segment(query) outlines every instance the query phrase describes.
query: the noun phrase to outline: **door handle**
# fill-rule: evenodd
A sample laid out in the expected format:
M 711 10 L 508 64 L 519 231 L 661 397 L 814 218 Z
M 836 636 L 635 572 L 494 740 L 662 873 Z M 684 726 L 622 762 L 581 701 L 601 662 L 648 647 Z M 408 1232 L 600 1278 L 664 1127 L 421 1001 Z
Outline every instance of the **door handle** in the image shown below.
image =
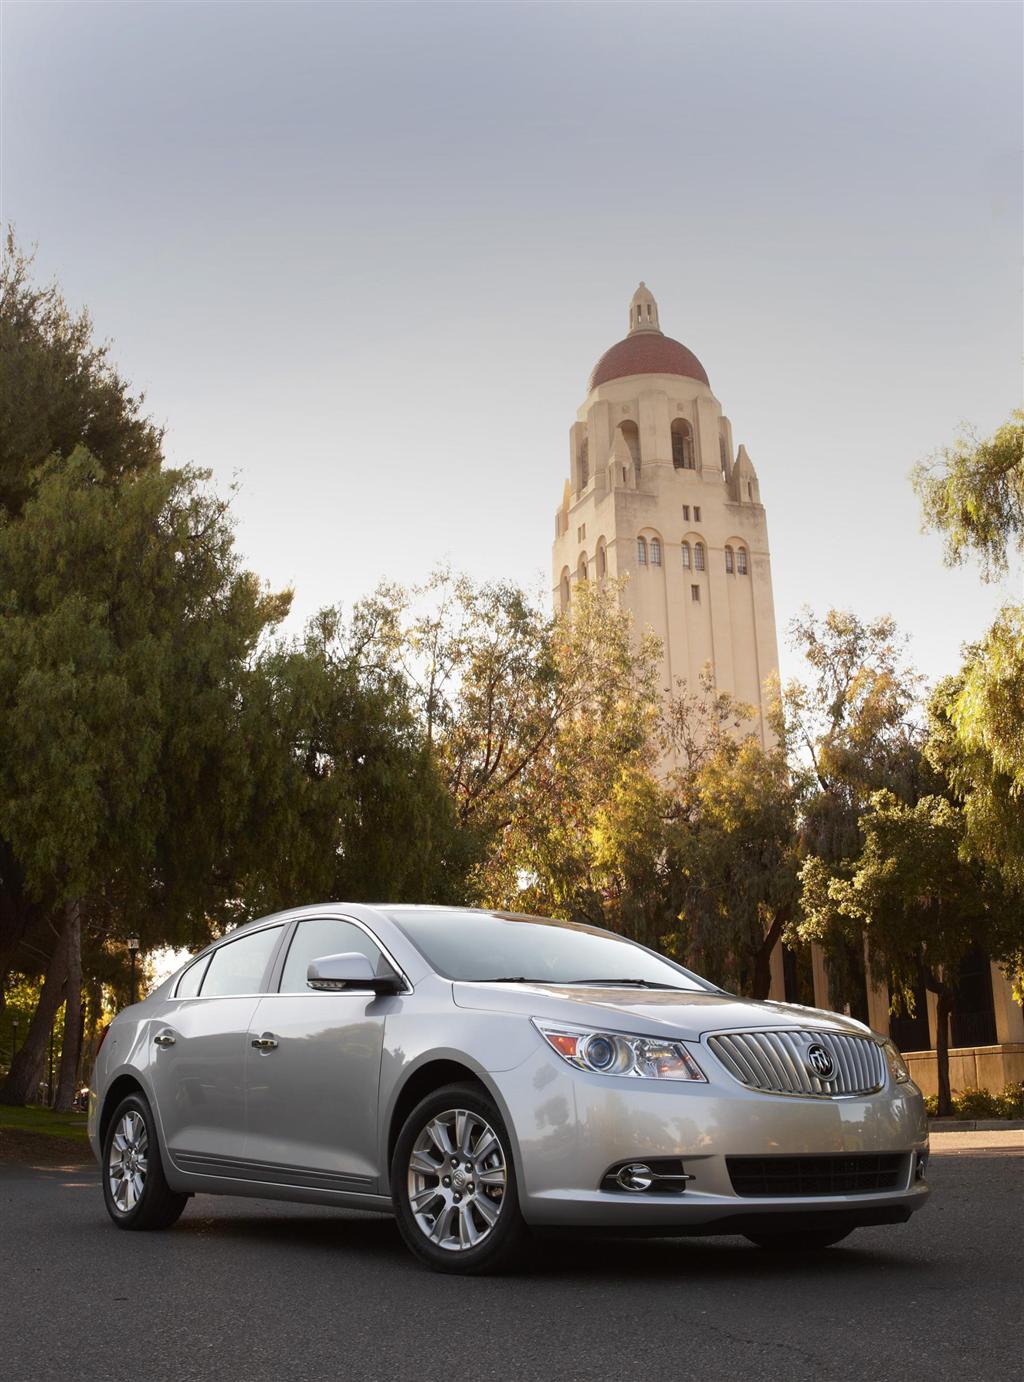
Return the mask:
M 169 1047 L 175 1044 L 176 1039 L 174 1033 L 168 1030 L 163 1030 L 156 1035 L 154 1039 L 155 1044 L 161 1047 Z
M 270 1051 L 274 1049 L 278 1046 L 278 1042 L 272 1033 L 266 1032 L 262 1036 L 252 1039 L 251 1044 L 255 1049 L 262 1051 Z

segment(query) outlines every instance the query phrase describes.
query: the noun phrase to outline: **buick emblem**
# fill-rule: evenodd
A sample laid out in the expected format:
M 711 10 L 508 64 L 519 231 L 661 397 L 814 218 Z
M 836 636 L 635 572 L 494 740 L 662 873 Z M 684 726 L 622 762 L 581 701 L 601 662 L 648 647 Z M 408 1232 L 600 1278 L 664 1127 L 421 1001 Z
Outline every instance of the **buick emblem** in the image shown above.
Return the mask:
M 816 1042 L 809 1045 L 806 1050 L 804 1056 L 805 1063 L 810 1073 L 824 1081 L 832 1079 L 836 1069 L 834 1060 L 831 1054 L 822 1044 Z

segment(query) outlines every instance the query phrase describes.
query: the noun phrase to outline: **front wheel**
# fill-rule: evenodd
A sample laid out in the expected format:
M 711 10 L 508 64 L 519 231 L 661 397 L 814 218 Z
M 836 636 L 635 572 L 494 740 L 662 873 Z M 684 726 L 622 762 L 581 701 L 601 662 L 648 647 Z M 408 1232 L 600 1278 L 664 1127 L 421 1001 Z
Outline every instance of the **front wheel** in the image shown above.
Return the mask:
M 747 1236 L 749 1241 L 764 1249 L 779 1252 L 810 1252 L 824 1249 L 845 1239 L 854 1230 L 847 1228 L 837 1229 L 809 1230 L 785 1233 L 767 1233 Z
M 484 1090 L 468 1084 L 448 1086 L 426 1097 L 409 1115 L 398 1137 L 391 1169 L 392 1191 L 398 1225 L 407 1246 L 419 1259 L 437 1271 L 475 1275 L 504 1270 L 516 1262 L 529 1237 L 520 1212 L 510 1140 L 497 1107 Z
M 188 1196 L 172 1192 L 164 1176 L 154 1118 L 148 1102 L 141 1094 L 130 1094 L 119 1104 L 110 1120 L 103 1144 L 102 1179 L 105 1204 L 111 1218 L 118 1228 L 136 1230 L 162 1229 L 170 1226 L 178 1219 L 187 1202 Z

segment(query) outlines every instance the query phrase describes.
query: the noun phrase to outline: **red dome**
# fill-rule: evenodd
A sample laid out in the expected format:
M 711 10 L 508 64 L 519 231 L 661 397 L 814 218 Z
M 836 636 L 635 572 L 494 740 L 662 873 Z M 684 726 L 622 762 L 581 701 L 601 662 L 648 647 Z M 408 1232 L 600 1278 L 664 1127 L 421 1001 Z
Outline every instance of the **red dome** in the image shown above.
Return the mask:
M 588 391 L 608 381 L 628 376 L 646 374 L 673 374 L 695 379 L 709 386 L 708 376 L 696 356 L 684 345 L 658 332 L 650 331 L 638 331 L 622 339 L 603 354 L 595 366 L 590 378 Z

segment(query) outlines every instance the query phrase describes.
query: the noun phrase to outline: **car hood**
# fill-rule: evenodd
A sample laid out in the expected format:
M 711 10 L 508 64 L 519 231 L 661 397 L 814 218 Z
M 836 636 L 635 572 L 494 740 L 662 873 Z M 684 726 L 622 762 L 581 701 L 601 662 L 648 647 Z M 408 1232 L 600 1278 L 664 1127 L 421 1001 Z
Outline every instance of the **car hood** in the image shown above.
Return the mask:
M 671 1034 L 695 1040 L 708 1033 L 743 1030 L 811 1028 L 860 1035 L 871 1034 L 869 1028 L 855 1019 L 813 1008 L 770 1001 L 749 1000 L 726 994 L 557 985 L 453 982 L 453 998 L 456 1005 L 468 1009 L 522 1014 L 542 1019 L 655 1035 Z

